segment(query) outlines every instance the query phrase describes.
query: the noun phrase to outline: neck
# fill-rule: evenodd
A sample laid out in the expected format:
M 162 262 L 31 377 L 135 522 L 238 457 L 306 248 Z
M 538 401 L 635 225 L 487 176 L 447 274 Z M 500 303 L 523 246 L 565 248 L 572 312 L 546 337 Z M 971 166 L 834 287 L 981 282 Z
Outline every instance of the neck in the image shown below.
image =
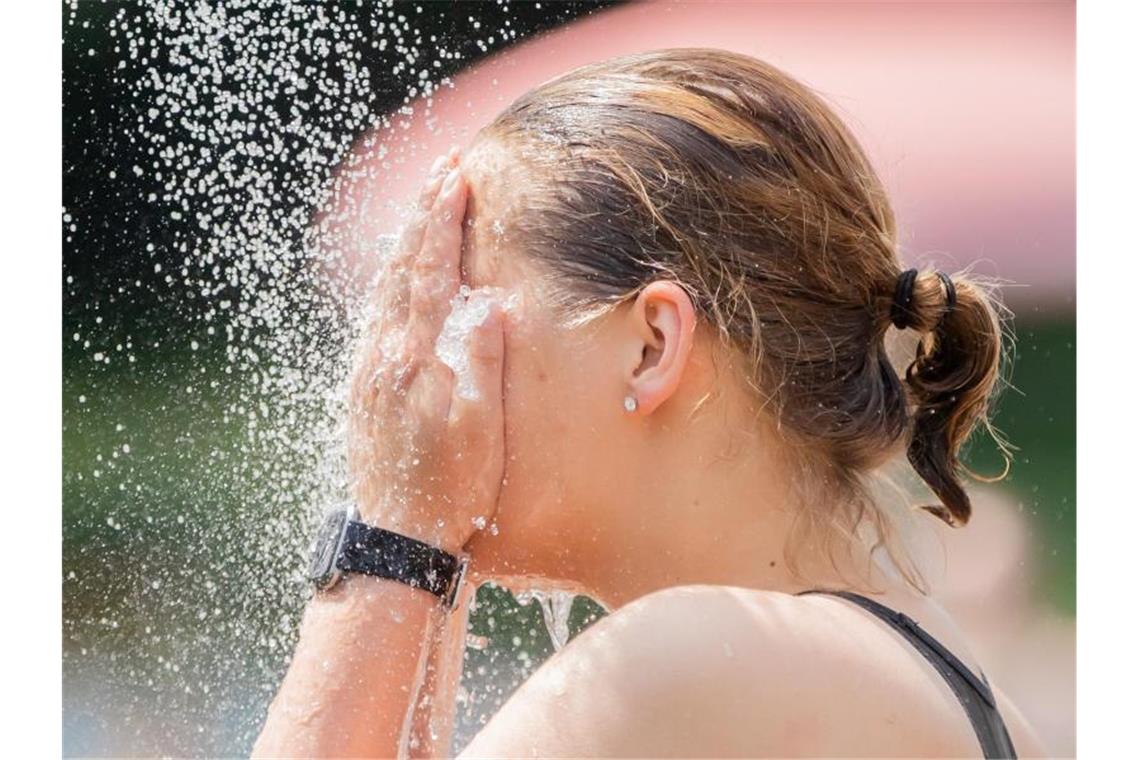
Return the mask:
M 629 514 L 624 523 L 606 530 L 614 545 L 590 552 L 592 563 L 580 571 L 582 585 L 612 609 L 658 589 L 681 585 L 725 585 L 791 593 L 818 587 L 844 587 L 873 573 L 868 552 L 858 547 L 848 552 L 844 546 L 797 534 L 797 516 L 804 507 L 796 485 L 795 471 L 779 453 L 784 445 L 773 429 L 749 435 L 738 432 L 725 441 L 724 427 L 710 426 L 710 441 L 692 440 L 701 434 L 690 425 L 684 444 L 671 452 L 649 451 L 636 501 L 644 506 L 640 514 Z M 712 452 L 694 462 L 693 451 Z M 592 536 L 595 546 L 604 537 Z
M 490 579 L 519 589 L 533 586 L 536 576 L 591 597 L 614 609 L 653 591 L 679 585 L 722 585 L 791 593 L 812 588 L 884 585 L 864 548 L 842 546 L 799 531 L 797 518 L 806 507 L 801 486 L 812 481 L 788 461 L 786 437 L 770 423 L 741 424 L 755 411 L 725 399 L 695 415 L 690 411 L 705 388 L 696 387 L 670 409 L 660 408 L 639 428 L 631 429 L 631 439 L 608 443 L 622 461 L 619 473 L 576 493 L 578 501 L 563 500 L 564 490 L 556 485 L 550 490 L 558 508 L 533 514 L 557 514 L 561 521 L 536 531 L 527 519 L 503 520 L 501 533 L 477 535 L 470 549 L 474 560 L 469 575 L 475 584 Z M 546 495 L 541 487 L 533 493 L 538 499 Z

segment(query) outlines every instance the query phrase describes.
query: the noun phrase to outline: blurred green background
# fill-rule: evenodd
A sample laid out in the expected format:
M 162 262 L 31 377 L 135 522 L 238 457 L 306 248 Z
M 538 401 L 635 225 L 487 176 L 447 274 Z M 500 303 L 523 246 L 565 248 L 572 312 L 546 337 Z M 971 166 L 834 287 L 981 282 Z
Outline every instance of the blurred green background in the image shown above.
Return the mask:
M 301 546 L 280 546 L 266 555 L 258 524 L 275 516 L 259 514 L 235 495 L 216 488 L 219 469 L 252 481 L 261 470 L 255 447 L 240 455 L 245 428 L 239 421 L 223 422 L 219 411 L 235 388 L 224 359 L 173 350 L 141 352 L 137 361 L 100 367 L 81 350 L 65 350 L 63 452 L 65 733 L 67 751 L 85 755 L 94 747 L 155 752 L 225 754 L 252 741 L 256 715 L 270 699 L 292 643 L 292 627 L 304 589 L 297 575 Z M 1067 615 L 1075 612 L 1075 326 L 1073 318 L 1057 315 L 1018 323 L 1019 349 L 1013 380 L 1019 391 L 1006 392 L 995 422 L 1019 448 L 1008 482 L 1033 520 L 1032 549 L 1043 571 L 1033 579 L 1036 593 Z M 283 600 L 269 593 L 261 606 L 247 591 L 251 570 L 293 578 L 293 595 Z M 1001 470 L 992 446 L 979 445 L 968 463 L 984 473 Z M 532 654 L 536 664 L 550 649 L 544 637 Z M 130 460 L 129 477 L 120 473 Z

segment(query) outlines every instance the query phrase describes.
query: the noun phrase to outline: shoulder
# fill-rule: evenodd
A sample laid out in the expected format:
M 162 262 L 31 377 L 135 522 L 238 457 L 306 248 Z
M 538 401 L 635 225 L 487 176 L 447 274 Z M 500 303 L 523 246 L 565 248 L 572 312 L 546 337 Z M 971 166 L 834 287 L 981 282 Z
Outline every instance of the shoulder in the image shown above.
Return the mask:
M 919 715 L 926 708 L 945 708 L 919 664 L 880 628 L 834 600 L 731 587 L 680 586 L 648 594 L 602 619 L 539 669 L 506 703 L 464 755 L 567 754 L 584 755 L 749 755 L 848 754 L 861 747 L 869 754 L 882 754 L 885 748 L 873 743 L 885 734 L 912 755 L 943 746 L 944 737 L 933 737 Z

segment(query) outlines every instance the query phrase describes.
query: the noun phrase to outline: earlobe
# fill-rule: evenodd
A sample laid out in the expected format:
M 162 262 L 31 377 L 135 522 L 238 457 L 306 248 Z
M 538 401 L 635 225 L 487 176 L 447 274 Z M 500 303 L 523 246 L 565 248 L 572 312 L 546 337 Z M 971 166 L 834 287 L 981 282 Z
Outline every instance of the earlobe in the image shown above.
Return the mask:
M 625 402 L 626 411 L 650 414 L 675 393 L 680 384 L 691 353 L 696 320 L 695 311 L 688 293 L 676 282 L 661 280 L 648 284 L 639 294 L 630 315 L 642 341 L 642 360 L 629 379 L 631 395 L 635 403 Z

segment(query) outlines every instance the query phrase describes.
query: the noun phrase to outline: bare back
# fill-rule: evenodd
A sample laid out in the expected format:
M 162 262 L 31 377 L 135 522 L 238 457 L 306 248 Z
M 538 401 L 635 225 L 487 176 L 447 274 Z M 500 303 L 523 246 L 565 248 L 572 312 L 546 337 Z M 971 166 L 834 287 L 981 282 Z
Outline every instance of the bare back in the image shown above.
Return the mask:
M 556 756 L 981 756 L 980 742 L 958 698 L 931 664 L 896 631 L 847 601 L 830 597 L 804 597 L 725 586 L 681 586 L 654 593 L 628 604 L 581 635 L 525 682 L 462 755 L 476 758 L 494 746 L 494 754 Z M 975 669 L 949 619 L 933 603 L 916 600 L 905 611 Z M 1021 714 L 997 691 L 998 707 L 1019 757 L 1043 755 L 1042 748 Z

